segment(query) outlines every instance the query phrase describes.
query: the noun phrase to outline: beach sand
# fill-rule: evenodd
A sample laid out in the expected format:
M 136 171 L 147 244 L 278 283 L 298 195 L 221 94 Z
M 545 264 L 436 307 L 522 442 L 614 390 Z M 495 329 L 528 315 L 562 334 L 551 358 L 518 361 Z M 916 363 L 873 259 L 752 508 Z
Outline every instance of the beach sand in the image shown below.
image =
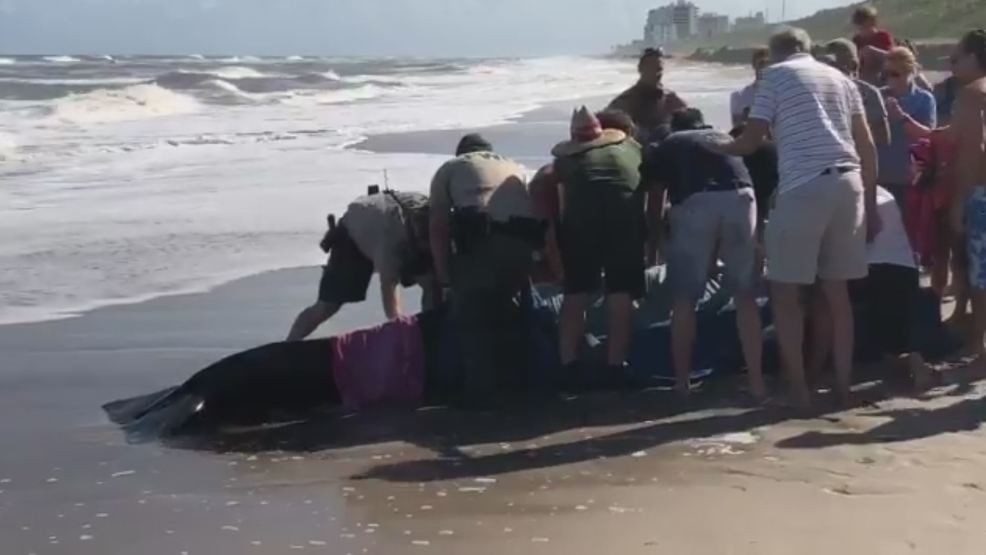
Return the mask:
M 242 431 L 217 442 L 129 445 L 100 412 L 101 403 L 175 385 L 209 363 L 238 350 L 281 337 L 294 312 L 310 298 L 317 270 L 278 271 L 232 283 L 210 292 L 99 310 L 71 320 L 0 327 L 0 349 L 4 354 L 0 409 L 0 543 L 3 553 L 137 554 L 346 553 L 660 553 L 686 554 L 982 553 L 986 536 L 986 435 L 981 428 L 986 412 L 983 385 L 951 386 L 920 401 L 897 395 L 905 388 L 899 383 L 873 387 L 861 395 L 869 402 L 857 410 L 799 418 L 781 409 L 747 410 L 722 386 L 699 397 L 692 411 L 676 408 L 668 394 L 603 395 L 490 414 L 463 414 L 440 409 L 336 419 L 324 417 L 278 430 Z M 376 321 L 380 307 L 371 303 L 348 311 L 323 331 L 335 333 Z
M 0 327 L 0 554 L 216 555 L 312 553 L 345 554 L 695 554 L 983 554 L 986 544 L 986 387 L 976 382 L 940 388 L 923 400 L 909 399 L 903 379 L 864 388 L 861 408 L 839 413 L 820 400 L 818 415 L 802 418 L 782 409 L 747 410 L 729 383 L 716 384 L 685 409 L 664 392 L 592 396 L 477 415 L 434 408 L 410 414 L 374 414 L 341 419 L 326 416 L 276 429 L 230 431 L 221 440 L 130 445 L 101 412 L 101 404 L 174 386 L 221 357 L 283 337 L 293 317 L 316 294 L 317 268 L 276 271 L 231 283 L 212 291 L 102 309 L 68 320 Z M 448 150 L 461 131 L 374 138 L 360 148 Z M 533 117 L 521 129 L 497 128 L 487 134 L 532 161 L 539 157 L 516 142 L 540 126 L 544 137 L 566 128 L 558 117 Z M 379 322 L 383 316 L 373 287 L 368 303 L 347 309 L 320 332 L 327 336 Z

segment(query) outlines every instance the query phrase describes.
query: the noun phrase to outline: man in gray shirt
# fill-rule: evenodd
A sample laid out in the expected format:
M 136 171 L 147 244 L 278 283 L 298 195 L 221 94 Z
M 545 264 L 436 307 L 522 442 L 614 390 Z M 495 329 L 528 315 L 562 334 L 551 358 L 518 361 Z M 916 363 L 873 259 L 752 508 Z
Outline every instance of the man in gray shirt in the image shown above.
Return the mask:
M 823 61 L 834 67 L 853 79 L 858 88 L 862 98 L 867 122 L 870 127 L 874 141 L 877 146 L 890 144 L 890 128 L 888 112 L 882 95 L 879 89 L 863 80 L 859 79 L 860 58 L 857 47 L 850 39 L 837 39 L 828 43 L 825 47 L 825 54 Z

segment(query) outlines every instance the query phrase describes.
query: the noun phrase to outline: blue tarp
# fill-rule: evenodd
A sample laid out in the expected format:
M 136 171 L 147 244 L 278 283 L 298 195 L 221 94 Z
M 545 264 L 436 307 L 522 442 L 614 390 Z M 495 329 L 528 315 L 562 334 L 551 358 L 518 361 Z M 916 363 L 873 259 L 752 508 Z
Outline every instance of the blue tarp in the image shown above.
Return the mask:
M 630 375 L 637 384 L 666 385 L 673 376 L 670 332 L 671 294 L 665 279 L 665 266 L 657 266 L 647 272 L 647 295 L 637 303 L 634 315 L 634 332 L 628 359 Z M 715 373 L 736 373 L 743 367 L 743 358 L 736 326 L 736 317 L 729 293 L 720 286 L 721 281 L 718 277 L 709 281 L 705 297 L 698 303 L 698 326 L 693 379 L 704 379 Z M 563 296 L 559 288 L 552 286 L 540 286 L 535 289 L 533 300 L 536 325 L 531 334 L 537 344 L 550 344 L 552 358 L 542 355 L 541 363 L 533 367 L 557 368 L 557 328 Z M 584 357 L 588 364 L 603 368 L 606 354 L 606 318 L 604 297 L 592 303 L 587 315 L 587 332 Z M 761 302 L 766 337 L 770 337 L 771 316 L 765 297 Z M 535 351 L 542 354 L 547 347 L 537 346 Z M 765 359 L 769 362 L 776 359 L 768 353 Z M 768 350 L 772 349 L 770 340 Z

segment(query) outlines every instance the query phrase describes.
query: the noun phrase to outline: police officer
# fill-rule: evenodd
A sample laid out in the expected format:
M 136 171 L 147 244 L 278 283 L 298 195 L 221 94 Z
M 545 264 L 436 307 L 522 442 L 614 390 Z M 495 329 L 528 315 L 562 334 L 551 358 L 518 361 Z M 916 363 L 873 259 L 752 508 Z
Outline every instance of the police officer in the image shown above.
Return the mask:
M 465 373 L 463 386 L 466 399 L 472 405 L 488 403 L 494 390 L 523 365 L 518 357 L 525 353 L 523 331 L 518 324 L 519 310 L 515 300 L 529 285 L 534 252 L 544 235 L 544 226 L 534 218 L 524 171 L 519 164 L 494 152 L 492 145 L 479 135 L 471 134 L 462 138 L 457 148 L 455 158 L 447 162 L 437 171 L 431 186 L 431 246 L 437 279 L 451 289 L 451 314 L 458 332 Z
M 302 340 L 337 313 L 343 304 L 364 302 L 373 273 L 379 273 L 383 307 L 386 317 L 391 320 L 403 316 L 397 288 L 399 284 L 408 287 L 415 284 L 422 285 L 422 306 L 426 309 L 434 305 L 437 287 L 431 263 L 428 235 L 429 213 L 429 200 L 426 195 L 388 190 L 382 192 L 372 186 L 369 194 L 352 201 L 337 227 L 333 216 L 329 216 L 329 229 L 320 246 L 330 255 L 319 285 L 318 300 L 299 314 L 288 336 L 289 341 Z

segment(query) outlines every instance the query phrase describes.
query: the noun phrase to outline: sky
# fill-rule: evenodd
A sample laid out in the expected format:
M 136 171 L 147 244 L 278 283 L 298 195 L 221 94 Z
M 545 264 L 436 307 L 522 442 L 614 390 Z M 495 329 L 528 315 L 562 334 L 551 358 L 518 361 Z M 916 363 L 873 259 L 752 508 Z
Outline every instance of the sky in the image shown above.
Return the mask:
M 669 0 L 0 0 L 0 53 L 95 54 L 185 54 L 427 56 L 525 56 L 606 52 L 610 46 L 640 37 L 647 11 Z M 696 0 L 701 9 L 737 16 L 768 8 L 771 19 L 779 19 L 783 0 Z M 807 15 L 819 9 L 847 4 L 850 0 L 786 0 L 789 19 Z

